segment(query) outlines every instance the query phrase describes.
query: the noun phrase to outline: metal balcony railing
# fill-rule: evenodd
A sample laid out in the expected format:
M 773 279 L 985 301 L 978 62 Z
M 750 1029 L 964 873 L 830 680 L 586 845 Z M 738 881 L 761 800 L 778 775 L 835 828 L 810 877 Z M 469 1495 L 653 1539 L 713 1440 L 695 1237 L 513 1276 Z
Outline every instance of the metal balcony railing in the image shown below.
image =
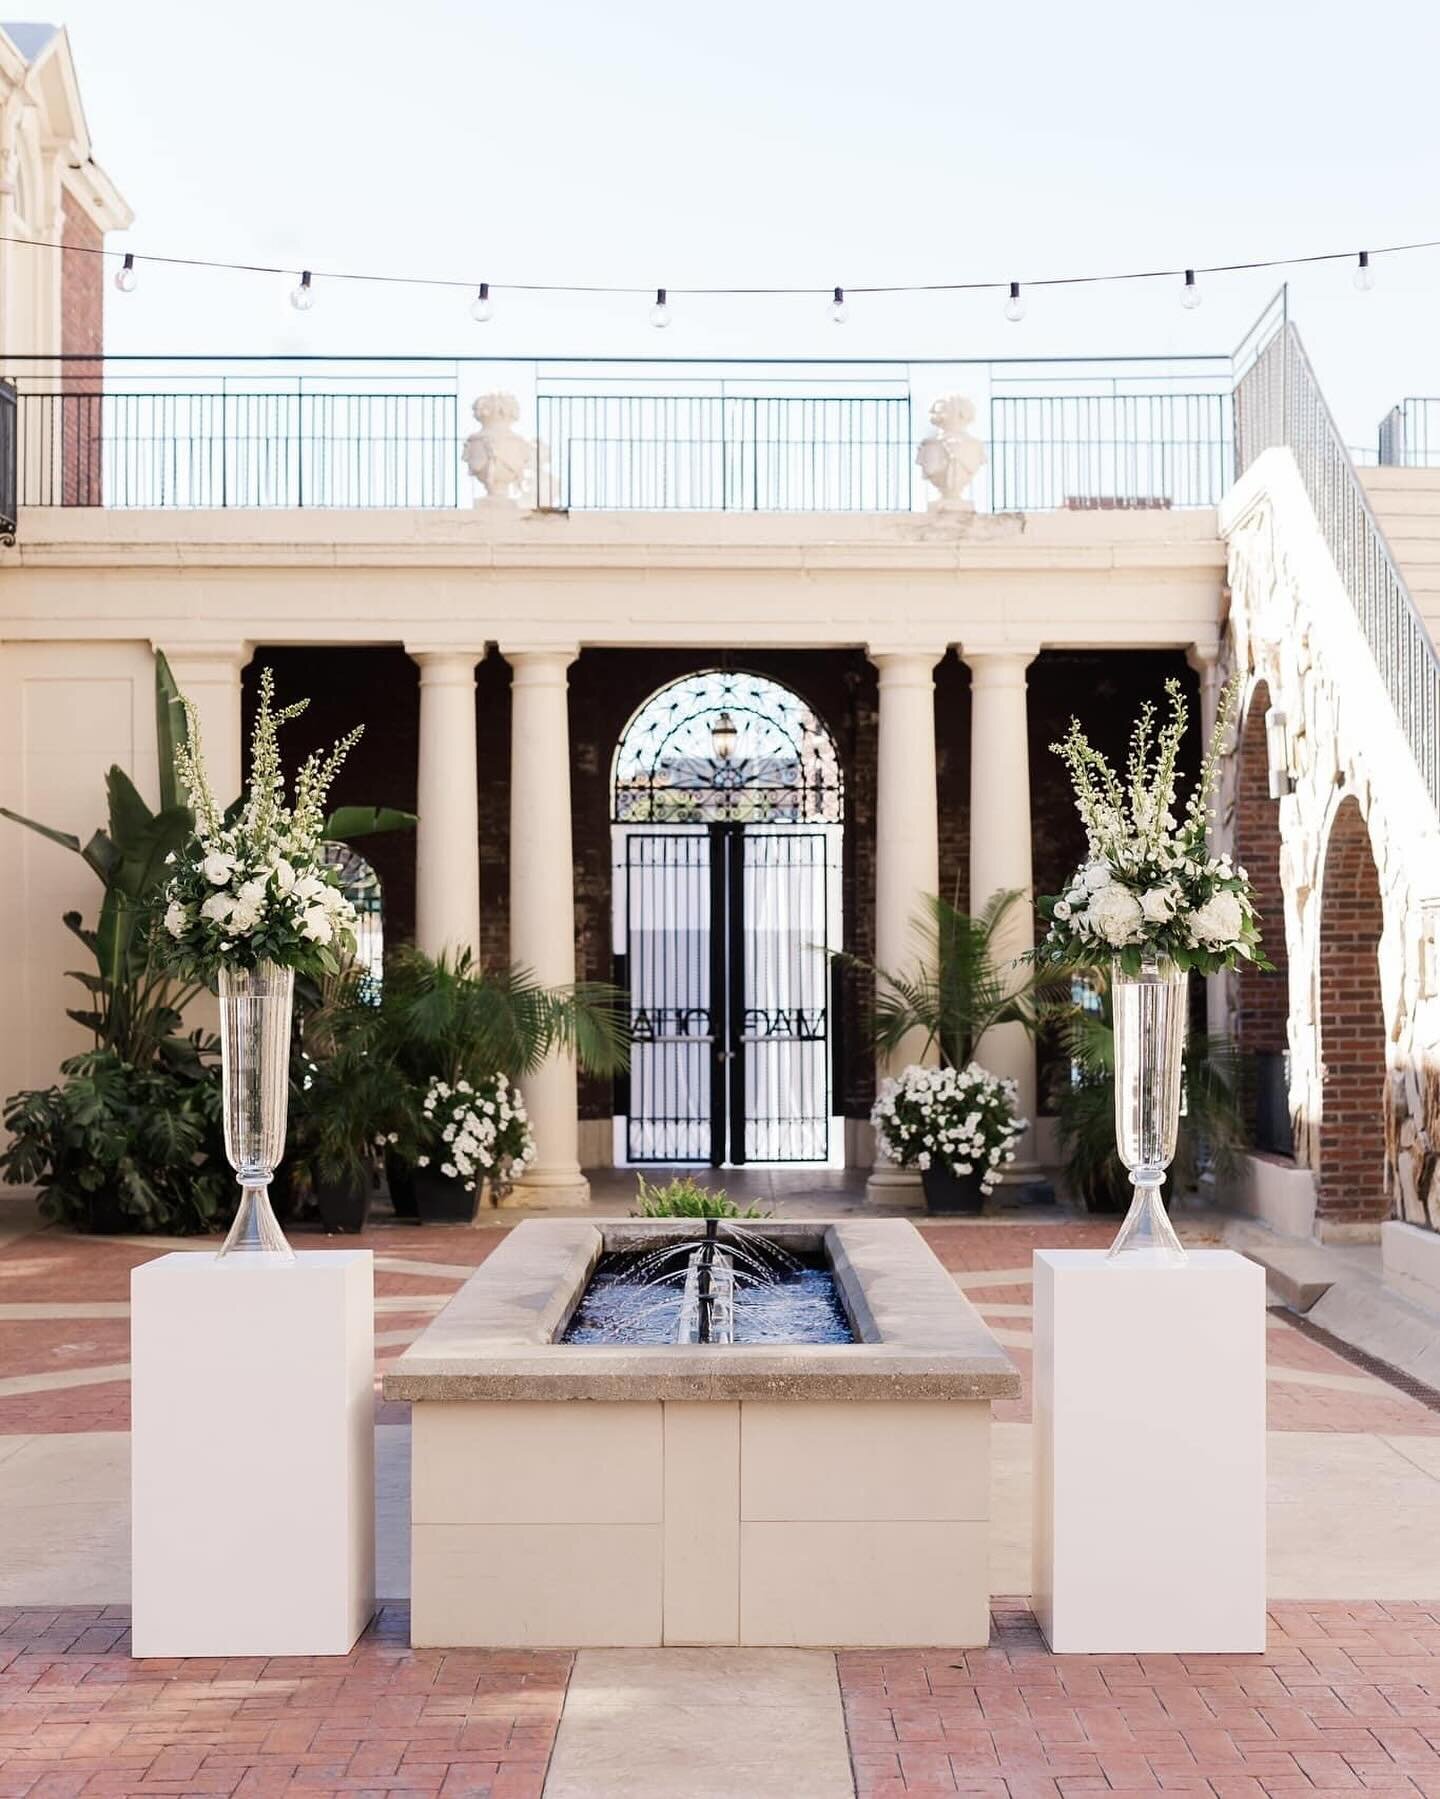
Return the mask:
M 517 396 L 520 432 L 541 445 L 531 496 L 542 509 L 904 512 L 923 510 L 932 496 L 914 461 L 934 401 L 957 392 L 971 398 L 988 458 L 971 495 L 981 511 L 1214 506 L 1226 489 L 1231 466 L 1229 357 L 991 361 L 960 359 L 932 363 L 599 361 L 511 359 L 149 359 L 118 357 L 46 364 L 17 357 L 14 473 L 19 506 L 441 508 L 468 505 L 475 489 L 460 460 L 475 396 L 496 390 Z
M 10 544 L 15 541 L 17 514 L 16 393 L 12 383 L 0 379 L 0 543 Z
M 1243 472 L 1265 449 L 1284 446 L 1292 452 L 1316 516 L 1435 805 L 1440 805 L 1440 663 L 1428 631 L 1376 521 L 1353 462 L 1323 396 L 1295 327 L 1289 320 L 1284 289 L 1236 355 L 1235 432 L 1238 472 Z
M 1392 409 L 1380 423 L 1378 434 L 1378 461 L 1381 466 L 1420 468 L 1440 467 L 1440 398 L 1412 397 L 1404 400 Z

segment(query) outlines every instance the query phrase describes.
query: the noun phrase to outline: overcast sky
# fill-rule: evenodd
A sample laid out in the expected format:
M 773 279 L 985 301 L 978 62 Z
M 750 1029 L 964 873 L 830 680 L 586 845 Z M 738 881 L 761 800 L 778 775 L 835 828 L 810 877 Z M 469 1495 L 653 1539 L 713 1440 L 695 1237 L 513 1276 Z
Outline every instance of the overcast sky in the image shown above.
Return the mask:
M 136 210 L 135 228 L 118 246 L 176 254 L 508 281 L 768 285 L 1003 279 L 1240 260 L 1440 237 L 1440 144 L 1434 99 L 1440 20 L 1434 0 L 1214 0 L 1187 8 L 1152 0 L 859 3 L 849 0 L 410 0 L 406 6 L 363 0 L 69 0 L 65 8 L 97 155 Z M 1229 350 L 1278 284 L 1274 273 L 1208 279 L 1199 310 L 1182 312 L 1173 282 L 1033 293 L 1022 325 L 1002 319 L 1002 296 L 859 298 L 839 330 L 818 300 L 680 300 L 664 337 L 646 324 L 647 302 L 500 294 L 491 324 L 473 324 L 463 294 L 325 286 L 308 316 L 287 306 L 288 280 L 146 270 L 134 296 L 109 295 L 109 347 L 122 350 L 873 355 L 904 358 Z M 1371 444 L 1379 414 L 1404 394 L 1440 393 L 1440 254 L 1378 260 L 1375 292 L 1356 294 L 1349 265 L 1294 274 L 1291 306 L 1349 441 Z

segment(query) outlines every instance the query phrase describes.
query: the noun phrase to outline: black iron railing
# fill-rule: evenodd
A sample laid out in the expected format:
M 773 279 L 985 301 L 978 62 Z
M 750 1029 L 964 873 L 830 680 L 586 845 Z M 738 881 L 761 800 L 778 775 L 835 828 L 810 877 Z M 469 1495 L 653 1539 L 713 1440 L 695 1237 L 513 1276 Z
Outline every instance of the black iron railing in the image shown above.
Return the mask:
M 15 540 L 17 517 L 17 445 L 16 392 L 12 383 L 0 379 L 0 543 L 12 544 Z
M 1324 398 L 1295 327 L 1288 318 L 1283 292 L 1236 359 L 1241 372 L 1235 391 L 1236 469 L 1241 472 L 1269 447 L 1290 449 L 1325 539 L 1434 802 L 1440 804 L 1440 658 L 1373 513 L 1358 474 Z
M 1380 423 L 1378 434 L 1378 461 L 1381 466 L 1420 468 L 1440 467 L 1440 398 L 1412 397 L 1404 400 L 1392 409 Z

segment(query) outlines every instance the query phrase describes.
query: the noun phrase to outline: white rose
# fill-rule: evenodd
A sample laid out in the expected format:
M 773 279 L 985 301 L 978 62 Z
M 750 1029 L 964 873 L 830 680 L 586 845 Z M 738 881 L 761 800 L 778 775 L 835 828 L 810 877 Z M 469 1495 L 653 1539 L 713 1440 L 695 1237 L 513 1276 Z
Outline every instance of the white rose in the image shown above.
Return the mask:
M 229 916 L 228 928 L 237 935 L 248 935 L 255 927 L 259 918 L 259 909 L 253 906 L 236 903 Z
M 1103 939 L 1116 948 L 1139 940 L 1142 934 L 1143 915 L 1140 904 L 1131 892 L 1119 884 L 1112 883 L 1094 891 L 1089 908 L 1090 920 Z
M 1191 941 L 1218 947 L 1228 946 L 1238 941 L 1243 927 L 1244 913 L 1238 895 L 1223 889 L 1204 904 L 1190 913 L 1187 924 Z
M 333 929 L 329 915 L 323 906 L 310 906 L 303 914 L 301 921 L 301 930 L 306 937 L 319 944 L 328 944 L 333 936 Z
M 1082 879 L 1085 886 L 1091 893 L 1095 893 L 1111 884 L 1111 870 L 1109 864 L 1101 860 L 1089 864 L 1083 871 Z
M 164 919 L 164 927 L 172 936 L 177 938 L 183 934 L 189 922 L 187 908 L 177 901 L 168 906 Z
M 1062 899 L 1056 903 L 1053 909 L 1053 915 L 1057 920 L 1066 921 L 1071 917 L 1072 908 L 1068 902 Z
M 215 894 L 208 898 L 201 907 L 201 916 L 210 921 L 221 925 L 225 924 L 234 909 L 235 903 L 230 896 L 223 894 Z
M 213 852 L 205 856 L 201 864 L 201 869 L 204 876 L 212 885 L 222 886 L 227 883 L 236 866 L 236 858 L 228 853 Z
M 1174 915 L 1177 901 L 1173 888 L 1152 888 L 1142 895 L 1140 903 L 1144 918 L 1150 923 L 1164 923 Z

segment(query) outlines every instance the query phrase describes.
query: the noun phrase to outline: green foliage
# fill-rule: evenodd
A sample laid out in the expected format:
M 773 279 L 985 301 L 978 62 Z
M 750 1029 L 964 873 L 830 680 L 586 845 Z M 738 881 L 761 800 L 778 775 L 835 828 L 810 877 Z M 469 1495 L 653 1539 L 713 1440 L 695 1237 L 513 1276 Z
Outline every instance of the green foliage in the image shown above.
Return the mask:
M 407 947 L 387 962 L 381 1002 L 381 1040 L 385 1052 L 412 1084 L 422 1092 L 435 1077 L 453 1085 L 466 1078 L 475 1084 L 499 1072 L 514 1080 L 539 1068 L 555 1050 L 573 1051 L 584 1070 L 603 1075 L 620 1072 L 628 1061 L 628 1023 L 624 994 L 606 983 L 580 983 L 564 988 L 544 988 L 530 971 L 517 965 L 483 970 L 468 951 L 436 959 Z
M 1124 1210 L 1131 1198 L 1129 1177 L 1115 1150 L 1115 1050 L 1111 999 L 1108 983 L 1102 988 L 1100 1011 L 1076 1009 L 1064 1021 L 1061 1037 L 1074 1074 L 1057 1099 L 1059 1132 L 1071 1186 L 1091 1211 Z M 1184 1099 L 1176 1152 L 1167 1180 L 1166 1194 L 1193 1190 L 1205 1162 L 1221 1175 L 1231 1174 L 1246 1140 L 1240 1102 L 1240 1062 L 1234 1047 L 1227 1039 L 1198 1035 L 1187 1039 L 1184 1066 Z
M 637 1179 L 637 1202 L 631 1215 L 642 1218 L 721 1219 L 761 1219 L 771 1214 L 755 1205 L 743 1210 L 721 1189 L 710 1189 L 687 1177 L 676 1177 L 664 1186 L 650 1183 L 641 1174 Z
M 385 1138 L 412 1131 L 414 1106 L 408 1090 L 384 1044 L 379 1009 L 367 999 L 366 972 L 352 964 L 319 982 L 308 985 L 297 994 L 296 1048 L 292 1061 L 288 1165 L 302 1192 L 322 1186 L 359 1186 L 371 1179 Z
M 972 1060 L 980 1037 L 995 1025 L 1018 1023 L 1033 1033 L 1058 992 L 1068 995 L 1069 979 L 1059 980 L 1051 970 L 1002 960 L 996 942 L 1012 909 L 1024 899 L 1018 890 L 995 894 L 978 917 L 969 916 L 941 897 L 925 895 L 922 914 L 913 922 L 919 950 L 915 968 L 906 974 L 885 970 L 856 958 L 845 959 L 874 978 L 876 990 L 870 1025 L 871 1042 L 879 1055 L 889 1056 L 915 1037 L 924 1040 L 921 1055 L 937 1046 L 947 1065 L 964 1068 Z
M 4 1122 L 13 1139 L 0 1157 L 0 1170 L 7 1181 L 38 1186 L 43 1215 L 78 1229 L 182 1233 L 213 1229 L 233 1195 L 232 1178 L 224 1163 L 219 1084 L 207 1071 L 198 1036 L 191 1040 L 198 1076 L 158 1066 L 138 1070 L 109 1047 L 68 1059 L 62 1066 L 63 1084 L 19 1094 L 7 1102 Z

